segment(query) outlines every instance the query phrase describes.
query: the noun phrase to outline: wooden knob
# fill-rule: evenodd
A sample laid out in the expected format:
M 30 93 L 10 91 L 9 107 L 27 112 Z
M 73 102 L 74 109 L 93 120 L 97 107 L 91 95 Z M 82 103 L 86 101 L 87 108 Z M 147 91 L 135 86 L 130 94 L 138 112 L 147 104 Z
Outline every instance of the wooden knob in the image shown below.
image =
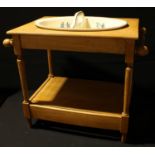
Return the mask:
M 140 37 L 137 43 L 136 50 L 136 54 L 138 54 L 140 56 L 147 56 L 145 55 L 149 54 L 149 50 L 147 46 L 145 44 L 145 40 L 147 29 L 144 27 L 142 27 L 140 31 Z
M 140 56 L 145 56 L 149 54 L 149 50 L 147 46 L 145 45 L 143 46 L 141 46 L 136 49 L 136 53 Z
M 13 40 L 8 38 L 6 39 L 4 39 L 3 44 L 5 47 L 8 47 L 13 45 Z

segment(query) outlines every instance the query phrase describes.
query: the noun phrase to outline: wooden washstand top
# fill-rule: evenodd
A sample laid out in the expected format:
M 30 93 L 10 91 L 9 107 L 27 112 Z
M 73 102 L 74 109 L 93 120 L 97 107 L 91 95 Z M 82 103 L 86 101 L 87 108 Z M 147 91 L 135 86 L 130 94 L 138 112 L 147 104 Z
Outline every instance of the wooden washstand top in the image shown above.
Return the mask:
M 17 28 L 15 28 L 9 31 L 7 31 L 7 34 L 11 34 L 12 35 L 16 34 L 23 35 L 47 35 L 60 36 L 64 36 L 79 37 L 77 36 L 84 37 L 98 37 L 111 38 L 115 38 L 130 39 L 137 40 L 139 36 L 139 19 L 133 18 L 122 18 L 122 19 L 127 21 L 129 25 L 123 28 L 112 30 L 104 31 L 86 32 L 78 32 L 68 31 L 64 31 L 48 30 L 39 28 L 35 26 L 34 21 L 31 22 L 21 26 Z M 48 18 L 46 17 L 41 17 L 44 18 Z

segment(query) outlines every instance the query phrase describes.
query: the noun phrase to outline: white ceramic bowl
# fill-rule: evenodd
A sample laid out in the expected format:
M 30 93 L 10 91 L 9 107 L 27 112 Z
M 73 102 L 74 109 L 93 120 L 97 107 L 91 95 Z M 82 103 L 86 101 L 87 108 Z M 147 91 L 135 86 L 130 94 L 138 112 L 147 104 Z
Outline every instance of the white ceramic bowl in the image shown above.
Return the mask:
M 85 18 L 86 18 L 89 24 L 89 27 L 87 28 L 71 28 L 72 22 L 73 24 L 74 16 L 65 16 L 63 17 L 52 17 L 40 19 L 35 21 L 35 25 L 40 28 L 53 30 L 73 31 L 98 31 L 111 30 L 118 29 L 124 27 L 128 25 L 127 21 L 120 19 L 115 18 L 99 17 L 86 16 Z

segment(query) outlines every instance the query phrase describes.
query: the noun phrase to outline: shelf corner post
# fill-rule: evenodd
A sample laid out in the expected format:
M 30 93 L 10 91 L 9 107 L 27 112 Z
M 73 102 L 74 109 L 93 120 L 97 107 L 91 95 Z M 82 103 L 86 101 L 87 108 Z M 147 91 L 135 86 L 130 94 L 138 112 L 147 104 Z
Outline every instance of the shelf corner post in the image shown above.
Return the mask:
M 131 98 L 132 91 L 133 75 L 133 69 L 134 59 L 134 55 L 135 41 L 133 40 L 128 40 L 126 41 L 125 56 L 125 64 L 126 62 L 125 72 L 124 89 L 123 107 L 123 108 L 121 124 L 121 131 L 122 135 L 121 138 L 121 142 L 125 142 L 126 140 L 126 138 L 128 130 L 129 114 L 129 110 Z
M 48 72 L 48 77 L 53 77 L 54 75 L 53 76 L 52 63 L 52 57 L 51 50 L 49 49 L 47 49 L 47 56 L 48 64 L 48 68 L 49 74 Z
M 31 120 L 30 105 L 29 97 L 28 88 L 27 82 L 25 69 L 25 65 L 24 61 L 23 54 L 21 46 L 20 36 L 18 35 L 13 35 L 13 37 L 14 45 L 13 43 L 14 49 L 14 53 L 16 57 L 17 64 L 20 80 L 21 87 L 22 91 L 23 99 L 24 99 L 23 104 L 23 109 L 25 118 L 28 120 L 28 123 L 31 128 L 32 125 Z

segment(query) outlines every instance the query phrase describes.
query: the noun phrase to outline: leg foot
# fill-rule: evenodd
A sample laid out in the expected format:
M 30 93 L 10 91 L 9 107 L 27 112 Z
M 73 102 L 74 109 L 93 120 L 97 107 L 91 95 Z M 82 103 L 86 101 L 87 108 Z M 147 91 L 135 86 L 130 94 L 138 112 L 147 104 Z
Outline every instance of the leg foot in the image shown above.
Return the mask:
M 32 120 L 31 119 L 27 119 L 28 124 L 31 129 L 32 127 Z
M 121 141 L 123 143 L 127 142 L 126 141 L 126 137 L 127 135 L 123 133 L 122 132 Z

